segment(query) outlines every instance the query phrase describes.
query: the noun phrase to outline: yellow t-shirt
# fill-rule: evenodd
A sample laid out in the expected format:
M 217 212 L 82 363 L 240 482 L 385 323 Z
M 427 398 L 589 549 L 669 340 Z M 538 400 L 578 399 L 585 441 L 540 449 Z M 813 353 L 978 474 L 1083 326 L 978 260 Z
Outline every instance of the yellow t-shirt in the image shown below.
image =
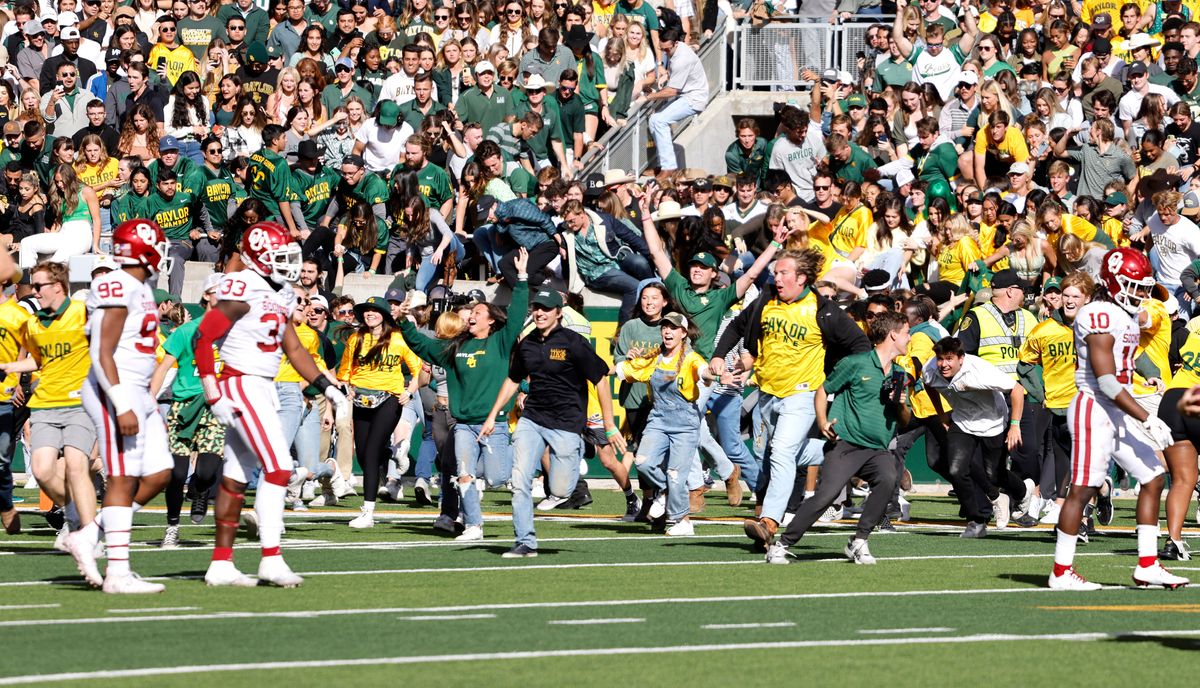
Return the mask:
M 93 187 L 116 179 L 118 175 L 118 159 L 110 157 L 105 165 L 101 166 L 99 165 L 85 164 L 81 169 L 77 170 L 79 179 L 84 184 L 90 187 Z
M 773 298 L 764 306 L 761 317 L 762 332 L 756 374 L 762 392 L 778 397 L 787 397 L 799 392 L 814 392 L 825 380 L 824 364 L 825 344 L 817 321 L 818 305 L 816 294 L 808 290 L 796 301 L 788 304 Z
M 1129 238 L 1124 231 L 1123 223 L 1119 218 L 1105 218 L 1102 225 L 1102 229 L 1106 235 L 1110 238 L 1116 247 L 1128 247 L 1131 243 Z
M 410 376 L 418 375 L 422 366 L 421 360 L 408 346 L 401 334 L 397 331 L 392 334 L 389 342 L 376 361 L 366 361 L 367 355 L 375 345 L 375 338 L 370 333 L 360 336 L 357 332 L 349 337 L 338 371 L 338 379 L 347 382 L 356 387 L 365 389 L 385 391 L 395 395 L 402 395 L 406 390 L 404 367 L 408 369 Z M 355 355 L 356 349 L 358 353 L 357 359 Z M 360 337 L 362 341 L 359 347 Z
M 306 324 L 301 324 L 295 327 L 299 340 L 304 348 L 314 359 L 320 369 L 325 370 L 324 359 L 319 355 L 320 347 L 320 339 L 316 331 Z M 298 383 L 303 381 L 303 377 L 298 373 L 287 356 L 283 356 L 278 373 L 275 379 L 276 382 L 293 382 Z
M 1075 383 L 1076 361 L 1073 330 L 1053 319 L 1049 318 L 1037 324 L 1022 344 L 1019 354 L 1019 360 L 1025 363 L 1042 366 L 1045 392 L 1044 407 L 1051 409 L 1063 409 L 1068 407 L 1071 401 L 1077 394 L 1077 388 Z
M 1168 385 L 1168 389 L 1187 389 L 1200 384 L 1200 334 L 1192 330 L 1179 350 L 1183 363 L 1182 367 L 1174 373 Z
M 971 236 L 963 236 L 951 246 L 942 249 L 938 256 L 939 272 L 939 280 L 949 282 L 955 285 L 961 284 L 966 275 L 967 266 L 984 257 L 979 246 Z
M 156 71 L 160 60 L 166 60 L 166 77 L 172 87 L 183 73 L 189 71 L 200 72 L 196 58 L 188 47 L 181 45 L 173 49 L 169 48 L 161 43 L 157 43 L 151 48 L 147 65 L 151 71 Z
M 668 359 L 661 355 L 622 361 L 617 367 L 618 378 L 641 382 L 649 382 L 656 369 L 665 371 L 674 376 L 678 365 L 678 374 L 675 380 L 676 387 L 682 397 L 689 402 L 694 402 L 699 396 L 700 371 L 707 366 L 707 362 L 696 351 L 688 351 L 681 364 L 679 360 L 680 352 L 676 353 Z
M 871 210 L 862 204 L 854 208 L 842 208 L 829 223 L 818 223 L 810 228 L 810 238 L 826 244 L 836 253 L 836 257 L 847 259 L 853 250 L 867 247 L 867 232 L 874 223 Z
M 617 4 L 615 1 L 608 5 L 593 0 L 592 5 L 592 14 L 594 21 L 596 27 L 608 27 L 614 17 Z
M 997 226 L 981 222 L 979 232 L 979 245 L 983 256 L 990 256 L 999 248 L 996 244 Z M 991 268 L 994 273 L 1009 268 L 1010 266 L 1008 257 L 1004 257 L 994 263 Z
M 1010 155 L 1015 162 L 1025 162 L 1029 157 L 1028 147 L 1021 131 L 1017 127 L 1009 126 L 1006 131 L 1004 138 L 996 147 L 1002 153 Z M 976 155 L 985 155 L 988 151 L 990 141 L 986 128 L 981 128 L 976 135 L 975 148 Z
M 13 298 L 9 298 L 0 304 L 0 363 L 8 363 L 16 361 L 21 348 L 19 333 L 25 321 L 30 317 L 28 312 Z M 19 383 L 20 374 L 10 373 L 0 383 L 0 402 L 6 402 L 11 400 L 13 391 Z
M 39 364 L 40 371 L 39 382 L 29 403 L 30 409 L 68 407 L 81 405 L 81 389 L 90 369 L 88 341 L 85 331 L 87 317 L 85 304 L 81 301 L 68 300 L 64 312 L 47 326 L 43 324 L 36 315 L 27 317 L 21 330 L 21 344 Z
M 1145 354 L 1159 370 L 1159 378 L 1169 386 L 1172 377 L 1169 360 L 1172 328 L 1170 316 L 1166 312 L 1165 304 L 1157 299 L 1149 298 L 1142 303 L 1149 319 L 1147 325 L 1141 329 L 1139 343 L 1135 353 L 1135 358 Z M 1134 396 L 1141 396 L 1155 393 L 1154 387 L 1145 385 L 1142 376 L 1135 373 L 1134 380 Z
M 920 380 L 924 365 L 934 357 L 934 341 L 927 333 L 918 332 L 911 335 L 905 354 L 896 360 L 915 380 Z M 936 415 L 936 410 L 933 405 L 926 390 L 922 386 L 909 395 L 910 403 L 914 416 L 918 418 L 928 418 Z M 942 396 L 942 409 L 948 413 L 952 408 L 947 398 Z M 912 361 L 916 357 L 917 365 Z

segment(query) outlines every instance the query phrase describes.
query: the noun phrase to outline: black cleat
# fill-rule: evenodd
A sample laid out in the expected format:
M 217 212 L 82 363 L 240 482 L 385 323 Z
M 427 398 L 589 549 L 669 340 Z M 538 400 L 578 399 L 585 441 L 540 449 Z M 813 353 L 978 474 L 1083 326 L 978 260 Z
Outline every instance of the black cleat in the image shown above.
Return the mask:
M 208 503 L 208 495 L 206 490 L 204 493 L 199 494 L 193 499 L 190 510 L 190 515 L 191 521 L 195 524 L 201 524 L 205 519 L 207 513 Z
M 63 509 L 56 505 L 51 510 L 44 513 L 44 516 L 48 524 L 55 530 L 61 530 L 65 524 L 65 513 Z
M 1101 489 L 1097 497 L 1096 512 L 1096 520 L 1102 525 L 1107 526 L 1111 524 L 1114 516 L 1114 512 L 1111 494 L 1112 488 L 1111 478 L 1105 478 L 1105 487 L 1108 489 Z
M 594 501 L 585 479 L 580 478 L 577 482 L 576 487 L 568 499 L 556 507 L 558 509 L 568 509 L 577 510 L 589 505 Z
M 1158 555 L 1159 560 L 1185 561 L 1191 559 L 1189 551 L 1185 543 L 1176 544 L 1173 540 L 1168 539 L 1165 545 Z

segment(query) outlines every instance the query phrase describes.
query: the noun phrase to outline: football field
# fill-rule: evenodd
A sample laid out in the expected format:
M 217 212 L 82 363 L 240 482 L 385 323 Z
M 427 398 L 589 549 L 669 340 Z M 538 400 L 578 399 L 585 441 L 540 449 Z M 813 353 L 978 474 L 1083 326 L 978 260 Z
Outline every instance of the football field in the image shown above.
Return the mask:
M 498 556 L 512 545 L 507 492 L 485 494 L 485 542 L 465 544 L 430 528 L 436 510 L 381 504 L 375 529 L 353 532 L 346 525 L 358 506 L 288 513 L 283 554 L 305 581 L 300 589 L 213 589 L 203 584 L 213 534 L 212 517 L 197 527 L 185 519 L 179 550 L 158 549 L 165 521 L 158 502 L 135 518 L 133 569 L 168 586 L 161 596 L 110 596 L 84 587 L 69 556 L 52 551 L 53 533 L 39 516 L 24 513 L 25 533 L 0 540 L 0 685 L 239 686 L 381 685 L 386 683 L 506 686 L 553 685 L 779 685 L 811 680 L 820 685 L 961 685 L 968 681 L 1018 681 L 1023 685 L 1104 685 L 1136 669 L 1159 685 L 1191 683 L 1200 649 L 1200 589 L 1136 590 L 1129 579 L 1135 559 L 1131 500 L 1117 500 L 1117 521 L 1079 548 L 1078 571 L 1106 588 L 1094 593 L 1051 592 L 1044 587 L 1052 560 L 1052 528 L 992 530 L 986 540 L 961 540 L 951 498 L 914 497 L 912 522 L 870 539 L 877 566 L 854 566 L 841 555 L 851 524 L 819 525 L 792 550 L 798 556 L 790 566 L 771 566 L 750 550 L 739 521 L 748 510 L 727 508 L 723 494 L 712 493 L 692 538 L 653 536 L 644 524 L 622 523 L 623 500 L 617 492 L 597 490 L 590 508 L 537 518 L 540 557 L 508 561 Z M 241 539 L 234 560 L 243 571 L 254 574 L 259 557 L 256 543 Z M 1169 567 L 1200 580 L 1200 560 Z

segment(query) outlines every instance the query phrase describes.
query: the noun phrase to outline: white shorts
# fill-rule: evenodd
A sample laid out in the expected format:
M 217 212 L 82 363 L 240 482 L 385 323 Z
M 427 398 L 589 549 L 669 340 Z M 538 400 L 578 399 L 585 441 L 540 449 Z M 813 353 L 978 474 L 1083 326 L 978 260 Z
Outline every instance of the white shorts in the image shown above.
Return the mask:
M 1137 421 L 1111 404 L 1103 404 L 1090 395 L 1080 394 L 1074 398 L 1067 409 L 1072 439 L 1072 485 L 1100 487 L 1108 473 L 1109 463 L 1112 459 L 1143 486 L 1166 471 Z
M 230 399 L 239 412 L 238 419 L 225 433 L 224 464 L 223 475 L 240 483 L 247 483 L 257 465 L 262 465 L 264 472 L 292 471 L 293 463 L 288 443 L 285 439 L 279 416 L 280 404 L 274 381 L 262 377 L 249 375 L 237 375 L 223 378 L 218 383 L 222 395 Z
M 167 430 L 156 400 L 151 397 L 148 389 L 134 389 L 132 399 L 132 411 L 139 422 L 139 433 L 133 437 L 123 436 L 119 431 L 113 406 L 93 376 L 89 375 L 83 386 L 82 393 L 83 407 L 95 425 L 102 462 L 106 476 L 146 477 L 173 468 L 173 460 L 169 450 Z

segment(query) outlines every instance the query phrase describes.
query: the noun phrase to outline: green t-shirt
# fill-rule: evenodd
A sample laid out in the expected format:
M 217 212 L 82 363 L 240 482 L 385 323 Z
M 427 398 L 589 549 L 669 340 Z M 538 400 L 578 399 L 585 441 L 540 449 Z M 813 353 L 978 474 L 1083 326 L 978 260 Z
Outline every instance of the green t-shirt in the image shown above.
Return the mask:
M 249 196 L 263 202 L 273 217 L 279 217 L 280 201 L 289 202 L 295 199 L 292 190 L 291 172 L 285 159 L 277 153 L 265 147 L 249 157 Z
M 851 156 L 847 162 L 842 163 L 830 156 L 830 171 L 834 173 L 838 179 L 860 183 L 864 181 L 863 171 L 878 167 L 873 158 L 855 143 L 850 142 Z
M 196 221 L 196 198 L 190 193 L 183 191 L 177 191 L 171 199 L 166 199 L 159 193 L 150 194 L 146 208 L 148 217 L 156 222 L 163 230 L 167 238 L 173 241 L 190 240 L 190 233 Z
M 428 163 L 416 172 L 419 191 L 429 208 L 440 210 L 444 203 L 453 198 L 449 174 L 442 168 L 431 163 Z M 399 173 L 408 171 L 406 165 L 402 163 L 394 168 L 392 172 L 393 179 Z
M 177 360 L 178 370 L 172 385 L 172 394 L 175 399 L 180 400 L 192 398 L 202 393 L 202 387 L 195 368 L 193 341 L 202 318 L 195 318 L 174 329 L 163 344 L 163 349 Z
M 209 215 L 210 221 L 214 229 L 223 229 L 228 220 L 228 202 L 231 198 L 238 199 L 244 199 L 247 195 L 243 186 L 237 182 L 225 171 L 218 175 L 205 170 L 207 180 L 200 190 L 200 199 L 205 206 Z
M 634 20 L 644 25 L 648 30 L 657 31 L 660 29 L 660 23 L 655 9 L 650 3 L 643 0 L 638 8 L 634 8 L 632 3 L 627 0 L 620 0 L 617 5 L 615 13 L 629 16 Z
M 456 108 L 459 120 L 463 122 L 478 122 L 484 132 L 489 131 L 497 124 L 503 121 L 506 116 L 512 113 L 512 99 L 510 93 L 502 87 L 495 86 L 490 97 L 486 97 L 474 86 L 460 95 Z
M 585 132 L 585 105 L 580 97 L 572 97 L 566 101 L 558 100 L 556 103 L 559 109 L 564 145 L 571 149 L 574 141 L 574 134 Z
M 111 222 L 114 227 L 123 222 L 133 219 L 144 219 L 147 215 L 146 211 L 150 196 L 142 197 L 135 195 L 127 186 L 122 188 L 123 193 L 116 196 L 113 200 L 110 207 Z
M 349 96 L 358 96 L 364 103 L 365 109 L 368 113 L 374 109 L 375 96 L 371 91 L 355 83 L 347 96 L 343 94 L 338 84 L 334 83 L 325 87 L 321 94 L 321 102 L 325 113 L 331 113 L 338 107 L 342 106 Z
M 543 100 L 542 117 L 543 127 L 536 135 L 527 140 L 527 144 L 539 161 L 550 161 L 551 141 L 564 142 L 562 121 L 557 102 L 553 97 L 548 97 Z M 514 111 L 518 119 L 532 110 L 530 103 L 522 94 L 522 98 L 517 99 Z
M 425 118 L 438 112 L 446 110 L 445 106 L 436 100 L 430 100 L 428 112 L 422 112 L 419 108 L 415 98 L 405 103 L 400 106 L 400 118 L 411 126 L 414 131 L 421 131 Z
M 683 276 L 673 269 L 665 280 L 665 284 L 675 304 L 693 321 L 699 332 L 694 349 L 708 361 L 713 355 L 716 335 L 725 314 L 740 299 L 735 288 L 729 287 L 708 290 L 702 293 L 697 293 Z
M 178 160 L 172 169 L 176 173 L 178 190 L 194 194 L 198 194 L 208 177 L 199 166 L 186 156 L 180 155 Z M 159 160 L 152 160 L 148 166 L 152 184 L 156 184 L 158 172 L 161 164 Z
M 301 196 L 300 200 L 303 215 L 307 226 L 311 229 L 316 227 L 331 202 L 334 192 L 341 180 L 341 174 L 328 167 L 322 166 L 317 171 L 315 175 L 298 168 L 291 170 L 295 185 Z
M 190 50 L 198 61 L 202 59 L 212 40 L 224 34 L 225 27 L 224 22 L 211 15 L 198 20 L 188 17 L 178 22 L 177 27 L 179 41 Z
M 883 404 L 881 391 L 885 376 L 877 353 L 873 349 L 848 356 L 840 360 L 826 378 L 824 385 L 826 393 L 835 396 L 828 417 L 831 422 L 837 420 L 836 431 L 841 439 L 862 447 L 886 450 L 895 434 L 897 422 L 897 407 Z

